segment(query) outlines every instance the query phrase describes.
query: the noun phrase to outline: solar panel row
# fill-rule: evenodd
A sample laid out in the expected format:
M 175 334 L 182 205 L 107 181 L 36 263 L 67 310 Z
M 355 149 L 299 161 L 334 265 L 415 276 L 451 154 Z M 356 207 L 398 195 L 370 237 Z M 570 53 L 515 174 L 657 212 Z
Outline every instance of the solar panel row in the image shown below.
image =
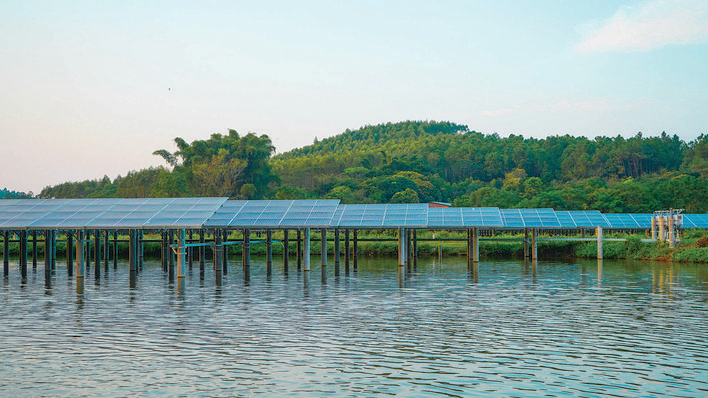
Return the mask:
M 239 228 L 323 228 L 330 227 L 353 228 L 434 228 L 449 229 L 475 227 L 499 228 L 592 228 L 598 226 L 617 229 L 647 229 L 651 227 L 651 214 L 603 214 L 598 211 L 555 211 L 551 209 L 499 209 L 494 207 L 480 208 L 429 208 L 427 204 L 363 204 L 339 205 L 339 200 L 264 200 L 260 201 L 230 200 L 226 198 L 152 198 L 148 199 L 63 199 L 55 200 L 17 199 L 0 201 L 0 229 L 27 228 L 97 228 L 215 228 L 226 227 Z M 708 228 L 708 214 L 685 214 L 682 218 L 684 228 Z

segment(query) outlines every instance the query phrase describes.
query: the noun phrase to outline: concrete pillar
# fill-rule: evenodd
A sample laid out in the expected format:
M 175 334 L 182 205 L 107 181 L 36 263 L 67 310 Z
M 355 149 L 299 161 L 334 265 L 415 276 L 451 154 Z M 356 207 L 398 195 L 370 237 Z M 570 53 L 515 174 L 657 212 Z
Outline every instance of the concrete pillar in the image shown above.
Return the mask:
M 229 246 L 224 243 L 228 243 L 228 231 L 226 230 L 222 230 L 221 235 L 222 233 L 222 271 L 225 276 L 228 272 L 228 256 Z
M 529 232 L 527 228 L 524 228 L 524 258 L 528 258 L 529 256 Z
M 418 255 L 417 244 L 417 230 L 413 230 L 412 233 L 412 247 L 413 265 L 413 269 L 417 268 Z
M 138 253 L 137 240 L 137 230 L 131 229 L 129 232 L 129 269 L 131 274 L 136 274 L 137 272 Z
M 479 232 L 478 228 L 473 228 L 472 231 L 473 237 L 472 235 L 473 245 L 473 262 L 479 262 Z
M 597 256 L 598 260 L 602 260 L 603 258 L 603 230 L 601 226 L 597 226 L 596 230 L 597 240 Z
M 306 227 L 304 231 L 303 242 L 304 249 L 303 252 L 303 271 L 310 272 L 310 229 Z
M 668 219 L 668 238 L 670 246 L 670 248 L 675 248 L 675 238 L 674 227 L 673 216 L 673 212 L 672 210 L 669 214 Z
M 538 230 L 533 228 L 532 233 L 532 249 L 531 247 L 532 252 L 531 254 L 532 260 L 537 260 L 538 258 L 538 240 L 537 242 L 538 236 Z
M 177 274 L 178 278 L 184 278 L 186 274 L 186 233 L 185 229 L 180 229 L 178 233 L 177 263 Z
M 76 240 L 76 279 L 83 279 L 85 275 L 84 246 L 84 230 L 76 230 L 75 234 Z
M 327 230 L 322 228 L 321 233 L 321 270 L 323 278 L 326 274 L 327 262 L 328 251 L 327 246 Z
M 297 240 L 296 247 L 296 256 L 297 270 L 300 271 L 302 267 L 302 259 L 303 255 L 302 250 L 302 231 L 298 229 L 297 231 L 296 242 Z
M 345 274 L 349 275 L 350 267 L 350 249 L 349 230 L 345 228 Z
M 339 276 L 340 272 L 340 242 L 339 229 L 335 227 L 334 234 L 334 265 L 335 267 L 334 272 L 335 276 Z
M 656 240 L 657 239 L 656 222 L 656 216 L 652 215 L 651 220 L 651 238 L 652 240 Z
M 97 229 L 93 231 L 94 249 L 94 275 L 96 279 L 100 279 L 101 273 L 101 250 L 100 243 L 101 245 L 100 233 Z
M 283 261 L 284 271 L 286 274 L 289 266 L 289 232 L 286 228 L 283 231 Z

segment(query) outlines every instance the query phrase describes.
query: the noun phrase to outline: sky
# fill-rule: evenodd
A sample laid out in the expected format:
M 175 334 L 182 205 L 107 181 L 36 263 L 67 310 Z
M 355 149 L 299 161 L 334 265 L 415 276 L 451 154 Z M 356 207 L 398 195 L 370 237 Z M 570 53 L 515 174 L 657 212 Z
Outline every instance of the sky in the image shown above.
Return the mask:
M 151 153 L 158 149 L 176 150 L 173 138 L 180 137 L 189 142 L 234 129 L 241 133 L 268 134 L 279 154 L 361 126 L 408 120 L 452 121 L 480 133 L 532 137 L 569 134 L 588 137 L 675 134 L 688 142 L 708 131 L 708 0 L 589 1 L 545 0 L 477 0 L 223 1 L 39 1 L 0 1 L 0 188 L 33 193 L 64 182 L 126 175 L 129 171 L 162 165 L 164 161 Z

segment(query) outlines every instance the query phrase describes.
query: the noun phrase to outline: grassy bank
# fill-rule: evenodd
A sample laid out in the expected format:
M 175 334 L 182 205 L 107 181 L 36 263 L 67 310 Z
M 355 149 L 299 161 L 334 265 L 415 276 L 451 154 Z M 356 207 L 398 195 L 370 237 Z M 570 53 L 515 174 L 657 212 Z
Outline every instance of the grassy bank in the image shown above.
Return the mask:
M 646 235 L 634 235 L 619 233 L 605 233 L 605 238 L 619 238 L 627 240 L 620 242 L 604 241 L 603 246 L 603 256 L 607 259 L 624 259 L 708 263 L 708 231 L 697 229 L 683 231 L 680 241 L 673 250 L 666 242 L 641 242 Z M 418 252 L 420 256 L 465 256 L 467 252 L 466 232 L 454 231 L 418 231 Z M 358 231 L 358 248 L 360 256 L 396 256 L 398 252 L 397 232 L 385 230 Z M 523 234 L 497 233 L 492 236 L 480 236 L 480 257 L 485 258 L 523 258 L 524 243 L 520 241 L 497 241 L 505 239 L 523 239 Z M 561 241 L 563 242 L 538 242 L 539 258 L 597 258 L 597 242 Z M 254 255 L 266 255 L 265 235 L 259 236 L 255 234 L 251 236 L 252 243 L 250 252 Z M 161 258 L 161 244 L 157 242 L 145 242 L 144 247 L 144 255 L 148 258 Z M 273 254 L 277 256 L 283 254 L 282 232 L 275 232 L 273 236 Z M 320 234 L 312 232 L 311 254 L 317 255 L 321 253 Z M 19 244 L 14 242 L 9 244 L 9 256 L 14 259 L 19 258 Z M 128 254 L 128 242 L 118 242 L 119 257 L 125 258 Z M 59 241 L 57 245 L 57 257 L 66 256 L 66 243 Z M 228 245 L 229 255 L 241 255 L 241 245 Z M 296 249 L 295 234 L 290 232 L 289 252 L 294 255 Z M 334 250 L 333 233 L 328 233 L 328 253 L 333 254 Z M 44 255 L 44 241 L 38 241 L 37 250 L 40 260 Z M 241 240 L 242 236 L 237 231 L 230 235 L 229 240 Z M 340 252 L 344 254 L 344 234 L 340 233 Z M 158 239 L 160 236 L 146 235 L 145 239 Z M 31 257 L 32 247 L 31 240 L 28 244 L 28 252 Z M 211 257 L 211 249 L 207 248 L 207 256 Z M 541 239 L 556 236 L 540 235 Z M 4 246 L 0 244 L 0 256 Z M 565 237 L 579 237 L 579 235 L 570 235 Z M 484 241 L 491 238 L 495 241 Z M 350 242 L 354 241 L 350 234 Z

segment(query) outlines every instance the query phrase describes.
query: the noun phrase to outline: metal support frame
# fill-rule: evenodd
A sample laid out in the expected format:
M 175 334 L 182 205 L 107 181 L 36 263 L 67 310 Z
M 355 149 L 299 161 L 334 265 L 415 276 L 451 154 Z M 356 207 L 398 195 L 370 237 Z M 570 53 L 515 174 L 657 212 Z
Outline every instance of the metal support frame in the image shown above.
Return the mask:
M 304 248 L 303 249 L 304 253 L 303 254 L 303 271 L 308 272 L 310 271 L 310 231 L 309 227 L 304 229 L 303 244 Z

